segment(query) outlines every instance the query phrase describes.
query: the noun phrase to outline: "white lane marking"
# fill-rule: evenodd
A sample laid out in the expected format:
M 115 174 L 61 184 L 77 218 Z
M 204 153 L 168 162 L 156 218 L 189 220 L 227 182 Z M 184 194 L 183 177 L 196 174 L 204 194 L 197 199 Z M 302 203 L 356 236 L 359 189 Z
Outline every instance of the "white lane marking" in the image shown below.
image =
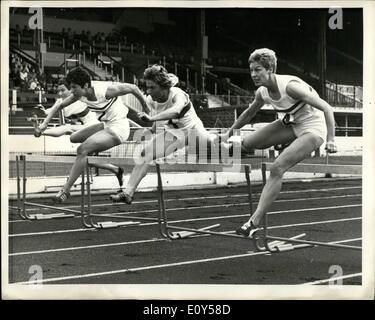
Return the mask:
M 249 202 L 242 202 L 244 203 L 228 204 L 211 205 L 203 206 L 187 207 L 171 208 L 167 208 L 166 211 L 192 210 L 200 209 L 219 208 L 224 207 L 228 208 L 231 207 L 235 207 L 249 205 Z M 142 213 L 153 213 L 158 212 L 158 209 L 151 209 L 149 210 L 131 211 L 111 213 L 102 214 L 101 217 L 112 216 L 123 216 Z M 312 200 L 328 199 L 332 200 L 332 197 L 317 197 L 313 198 L 293 199 L 277 200 L 273 203 L 282 202 L 296 202 Z M 345 195 L 334 198 L 341 198 L 354 197 L 361 196 L 361 194 L 354 195 Z M 13 220 L 8 223 L 23 222 L 29 222 L 29 220 Z M 80 219 L 80 216 L 75 216 L 74 219 Z M 253 202 L 253 205 L 255 205 L 259 202 Z M 304 208 L 300 210 L 305 210 Z M 296 209 L 299 210 L 301 209 Z
M 161 238 L 154 238 L 156 239 L 143 240 L 135 241 L 131 241 L 115 243 L 103 244 L 97 245 L 93 245 L 77 247 L 72 247 L 53 249 L 35 251 L 25 252 L 14 253 L 10 253 L 9 256 L 19 256 L 24 255 L 39 254 L 52 253 L 66 251 L 70 251 L 88 249 L 99 248 L 115 246 L 119 246 L 137 244 L 149 243 L 154 242 L 163 241 L 167 241 L 167 239 Z
M 50 278 L 40 280 L 35 283 L 30 283 L 30 281 L 18 282 L 13 284 L 29 284 L 29 285 L 45 283 L 56 281 L 62 281 L 69 280 L 86 278 L 124 273 L 131 272 L 141 271 L 145 271 L 155 269 L 174 267 L 179 266 L 196 264 L 210 262 L 227 260 L 247 257 L 251 256 L 264 255 L 269 255 L 269 252 L 253 252 L 253 251 L 245 254 L 241 254 L 228 256 L 224 256 L 212 258 L 201 259 L 197 260 L 193 260 L 171 263 L 149 266 L 138 267 L 136 268 L 122 269 L 102 272 L 92 273 L 70 276 Z M 329 242 L 331 245 L 337 242 Z
M 9 256 L 15 256 L 37 254 L 52 253 L 56 252 L 88 249 L 107 247 L 124 245 L 144 243 L 167 240 L 165 239 L 152 239 L 150 240 L 144 240 L 125 242 L 104 244 L 98 245 L 83 246 L 79 247 L 73 247 L 53 249 L 35 251 L 14 253 L 10 253 Z M 346 218 L 348 219 L 343 219 L 320 221 L 307 223 L 286 225 L 274 226 L 267 228 L 270 229 L 279 229 L 300 226 L 312 225 L 330 223 L 352 221 L 362 219 L 360 218 Z M 224 231 L 221 233 L 229 234 L 234 233 L 233 229 L 232 231 Z M 358 241 L 363 238 L 357 238 L 355 239 L 350 239 L 350 241 Z M 335 243 L 343 243 L 348 240 L 343 240 L 342 241 L 338 241 Z M 199 235 L 202 236 L 208 236 L 206 235 Z
M 312 200 L 319 200 L 326 199 L 339 198 L 358 197 L 363 196 L 360 194 L 355 194 L 351 195 L 346 195 L 331 197 L 333 196 L 321 197 L 300 198 L 294 199 L 289 199 L 277 200 L 273 203 L 290 202 L 296 202 Z M 206 206 L 185 207 L 173 208 L 167 208 L 166 211 L 188 210 L 192 210 L 203 208 L 218 208 L 223 206 L 227 207 L 236 206 L 248 205 L 250 203 L 246 202 L 245 203 L 229 204 L 210 205 Z M 148 210 L 130 211 L 114 213 L 106 214 L 102 214 L 103 218 L 107 215 L 127 215 L 143 213 L 149 213 L 158 212 L 158 209 L 150 209 Z M 28 220 L 13 220 L 8 223 L 24 222 L 28 222 Z M 259 202 L 253 202 L 253 205 L 257 204 Z M 80 216 L 76 216 L 73 218 L 81 218 Z
M 247 192 L 242 194 L 238 194 L 218 196 L 198 197 L 181 198 L 171 199 L 165 199 L 165 202 L 182 201 L 198 200 L 211 199 L 219 199 L 235 197 L 246 197 L 248 196 Z M 281 191 L 280 194 L 290 194 L 308 192 L 325 192 L 339 190 L 357 189 L 361 189 L 361 186 L 354 186 L 350 187 L 329 188 L 323 189 L 315 189 L 297 190 Z M 125 205 L 123 204 L 114 203 L 110 202 L 111 203 L 92 204 L 92 207 L 108 207 L 109 205 L 114 206 Z M 131 203 L 135 204 L 156 203 L 159 200 L 145 200 L 141 201 L 135 201 Z M 73 205 L 69 206 L 62 207 L 65 208 L 71 209 L 74 208 L 80 208 L 80 205 Z M 28 208 L 27 211 L 35 211 L 40 210 L 40 208 Z M 260 193 L 256 193 L 252 195 L 260 195 Z M 334 196 L 337 197 L 339 196 Z
M 286 213 L 291 213 L 303 211 L 312 211 L 327 210 L 344 208 L 355 207 L 360 207 L 363 205 L 359 204 L 357 205 L 353 205 L 335 206 L 329 207 L 307 208 L 296 209 L 290 210 L 276 211 L 267 213 L 270 215 Z M 30 233 L 13 234 L 9 234 L 9 237 L 15 237 L 28 236 L 41 235 L 54 234 L 84 231 L 96 231 L 95 229 L 82 228 L 78 229 L 73 229 L 50 231 Z M 226 219 L 242 217 L 247 217 L 249 214 L 240 214 L 242 215 L 237 215 L 219 216 L 204 218 L 187 219 L 181 220 L 169 221 L 169 223 L 187 222 L 196 221 L 202 221 L 220 219 Z M 146 226 L 158 224 L 156 221 L 151 223 L 145 223 L 140 225 Z M 202 207 L 188 208 L 182 208 L 185 210 L 190 210 L 200 208 L 207 208 L 207 206 Z M 243 204 L 230 205 L 233 206 L 239 206 L 248 205 L 248 203 L 241 203 Z M 129 213 L 118 213 L 116 214 L 107 214 L 110 215 L 126 215 Z M 106 217 L 107 215 L 104 214 L 100 216 Z M 179 209 L 168 209 L 172 211 Z M 223 205 L 220 206 L 219 207 L 223 207 Z M 218 206 L 214 206 L 214 207 L 218 207 Z
M 362 276 L 362 273 L 353 273 L 355 274 L 344 275 L 346 276 L 334 277 L 330 278 L 321 280 L 317 280 L 312 282 L 303 283 L 300 285 L 314 285 L 326 283 L 331 281 L 335 281 L 345 279 L 360 277 Z M 338 285 L 337 287 L 339 287 Z

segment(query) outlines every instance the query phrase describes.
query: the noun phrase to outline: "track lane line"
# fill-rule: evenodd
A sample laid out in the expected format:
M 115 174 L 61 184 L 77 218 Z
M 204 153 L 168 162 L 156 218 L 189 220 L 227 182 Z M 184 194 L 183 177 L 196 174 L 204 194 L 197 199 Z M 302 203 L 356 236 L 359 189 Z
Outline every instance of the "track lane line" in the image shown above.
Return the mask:
M 221 196 L 196 197 L 181 198 L 171 199 L 165 199 L 165 202 L 184 201 L 198 200 L 211 199 L 220 199 L 242 197 L 247 197 L 248 195 L 247 193 L 238 194 Z M 290 194 L 308 192 L 317 192 L 324 191 L 322 192 L 339 190 L 358 189 L 362 189 L 362 186 L 352 186 L 350 187 L 329 188 L 323 189 L 317 189 L 297 190 L 281 191 L 280 194 Z M 92 207 L 106 207 L 110 205 L 115 206 L 124 205 L 122 204 L 118 204 L 110 202 L 109 203 L 97 204 L 92 204 Z M 131 203 L 135 204 L 157 203 L 157 200 L 145 200 L 141 201 L 135 201 Z M 68 206 L 61 207 L 70 209 L 75 208 L 80 208 L 80 205 L 72 205 Z M 39 211 L 41 208 L 27 208 L 26 211 Z M 254 193 L 253 196 L 261 194 L 259 193 Z M 19 220 L 22 221 L 24 220 Z
M 123 269 L 101 272 L 84 274 L 71 276 L 59 277 L 50 278 L 39 280 L 34 283 L 30 283 L 30 281 L 19 282 L 11 283 L 14 284 L 21 285 L 25 284 L 32 285 L 45 283 L 57 281 L 61 281 L 79 279 L 110 275 L 116 274 L 133 272 L 140 271 L 146 271 L 156 269 L 167 268 L 185 265 L 189 265 L 210 262 L 228 260 L 260 255 L 269 255 L 269 252 L 253 252 L 253 251 L 245 254 L 241 254 L 228 256 L 223 256 L 219 257 L 185 261 L 172 263 L 160 264 L 161 265 L 146 266 L 134 268 Z M 335 244 L 337 242 L 327 242 L 331 244 Z
M 247 202 L 241 202 L 243 203 L 229 204 L 208 205 L 206 206 L 184 207 L 174 208 L 166 208 L 166 211 L 189 210 L 203 209 L 212 208 L 231 207 L 244 206 L 250 204 Z M 118 212 L 106 214 L 102 214 L 101 217 L 112 216 L 117 216 L 137 214 L 144 213 L 153 213 L 158 212 L 158 209 L 150 209 L 148 210 L 132 211 Z M 332 197 L 317 197 L 313 198 L 308 198 L 291 199 L 277 200 L 273 203 L 290 202 L 296 202 L 314 200 L 328 199 L 332 200 Z M 356 194 L 354 195 L 346 195 L 335 197 L 335 198 L 359 197 L 363 195 L 359 194 Z M 15 220 L 7 222 L 12 223 L 30 222 L 29 220 Z M 74 219 L 82 219 L 79 215 L 71 218 Z M 253 202 L 253 206 L 259 203 L 257 202 Z
M 300 285 L 314 285 L 326 283 L 332 281 L 334 281 L 346 279 L 360 277 L 362 276 L 362 273 L 353 273 L 355 274 L 344 275 L 346 276 L 334 277 L 330 278 L 321 280 L 312 281 L 312 282 L 303 283 Z M 335 285 L 335 287 L 339 287 L 339 285 Z
M 40 232 L 31 233 L 11 234 L 7 235 L 10 237 L 31 236 L 38 235 L 42 235 L 64 233 L 74 232 L 91 231 L 89 232 L 97 231 L 96 229 L 82 228 L 74 229 L 60 230 Z M 270 215 L 286 213 L 292 213 L 302 211 L 315 211 L 336 209 L 354 207 L 362 207 L 362 203 L 357 205 L 349 205 L 328 207 L 308 208 L 295 209 L 291 210 L 276 211 L 267 213 Z M 173 220 L 168 223 L 186 222 L 197 221 L 202 221 L 218 219 L 225 219 L 243 217 L 247 217 L 249 214 L 243 214 L 239 215 L 220 216 L 204 218 L 189 219 L 173 221 Z M 219 207 L 221 208 L 226 205 L 216 205 L 209 207 L 205 206 L 199 207 L 184 208 L 184 210 L 193 210 L 205 208 L 215 208 Z M 109 217 L 113 215 L 117 216 L 120 215 L 126 215 L 130 213 L 126 212 L 124 213 L 110 214 L 106 215 L 104 214 L 100 216 L 105 217 Z M 248 205 L 248 203 L 239 203 L 241 204 L 231 205 L 232 206 L 241 206 Z M 157 222 L 153 223 L 140 224 L 144 226 L 157 224 Z M 182 210 L 180 209 L 166 209 L 171 211 Z
M 38 254 L 53 253 L 57 252 L 81 250 L 106 247 L 125 245 L 134 244 L 148 243 L 160 241 L 167 241 L 167 239 L 161 238 L 154 238 L 156 239 L 143 240 L 124 242 L 95 245 L 76 247 L 72 247 L 52 249 L 43 250 L 26 252 L 10 253 L 9 256 L 16 256 Z M 359 220 L 362 218 L 346 218 L 348 219 L 329 220 L 310 223 L 295 224 L 287 225 L 283 225 L 268 227 L 268 229 L 281 229 L 286 228 L 303 226 L 330 223 L 343 222 Z M 228 234 L 235 233 L 232 229 L 231 231 L 223 231 L 222 233 Z M 363 239 L 361 238 L 355 238 L 350 241 L 358 241 Z M 208 236 L 206 235 L 198 235 L 201 236 Z M 341 243 L 340 241 L 336 243 Z

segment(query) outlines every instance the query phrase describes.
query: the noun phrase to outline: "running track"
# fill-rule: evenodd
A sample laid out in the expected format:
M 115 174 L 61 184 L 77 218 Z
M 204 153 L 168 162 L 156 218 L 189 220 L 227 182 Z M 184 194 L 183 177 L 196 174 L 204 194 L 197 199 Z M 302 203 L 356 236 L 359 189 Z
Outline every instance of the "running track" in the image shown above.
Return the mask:
M 361 251 L 316 247 L 274 254 L 256 253 L 251 241 L 215 236 L 198 236 L 176 241 L 166 240 L 159 235 L 156 223 L 145 223 L 135 226 L 95 231 L 83 228 L 79 218 L 36 221 L 21 221 L 14 210 L 10 210 L 9 233 L 9 283 L 27 283 L 31 276 L 29 266 L 38 265 L 43 269 L 43 283 L 54 284 L 259 284 L 296 284 L 313 283 L 325 285 L 331 276 L 328 269 L 333 265 L 339 265 L 343 271 L 343 284 L 361 284 Z M 272 208 L 269 217 L 270 233 L 279 236 L 292 236 L 302 233 L 308 234 L 305 239 L 361 245 L 362 179 L 324 179 L 284 183 L 282 192 Z M 240 185 L 228 187 L 203 188 L 196 190 L 176 190 L 166 192 L 166 203 L 170 220 L 178 226 L 199 227 L 221 223 L 215 231 L 232 232 L 247 219 L 248 211 L 246 186 Z M 131 206 L 110 204 L 107 195 L 93 195 L 94 213 L 124 215 L 128 214 L 151 217 L 157 217 L 156 192 L 139 193 Z M 79 197 L 73 197 L 63 206 L 79 210 Z M 259 197 L 260 185 L 254 185 L 253 190 L 256 205 Z M 52 204 L 50 199 L 39 199 L 33 202 Z M 30 213 L 42 210 L 28 206 Z M 14 201 L 9 201 L 10 208 L 16 205 Z M 54 213 L 49 208 L 42 213 Z

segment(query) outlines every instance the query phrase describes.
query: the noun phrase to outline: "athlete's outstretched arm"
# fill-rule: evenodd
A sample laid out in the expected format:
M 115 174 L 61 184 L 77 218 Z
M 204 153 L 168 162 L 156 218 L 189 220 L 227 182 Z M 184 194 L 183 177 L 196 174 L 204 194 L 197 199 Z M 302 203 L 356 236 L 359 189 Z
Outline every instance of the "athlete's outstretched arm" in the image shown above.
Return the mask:
M 244 111 L 234 123 L 226 134 L 229 138 L 233 133 L 233 130 L 242 128 L 245 124 L 248 124 L 251 120 L 261 108 L 264 104 L 264 102 L 261 96 L 259 88 L 256 92 L 254 101 L 250 104 L 248 108 Z
M 308 104 L 324 112 L 327 128 L 327 150 L 331 152 L 336 152 L 336 147 L 334 143 L 335 133 L 335 126 L 334 113 L 332 108 L 326 101 L 322 99 L 300 83 L 296 81 L 292 81 L 287 84 L 286 91 L 288 95 L 297 100 L 302 100 Z
M 47 109 L 46 110 L 43 106 L 43 111 L 46 116 L 54 110 L 53 108 L 57 106 L 55 105 L 57 105 L 61 104 L 62 100 L 61 98 L 60 98 L 56 100 L 54 104 L 54 105 Z
M 41 125 L 35 130 L 35 136 L 40 136 L 43 131 L 47 128 L 48 124 L 50 121 L 55 115 L 57 113 L 64 108 L 73 103 L 79 100 L 72 95 L 71 95 L 66 98 L 60 103 L 55 103 Z
M 128 94 L 133 94 L 140 102 L 142 106 L 143 110 L 143 111 L 147 113 L 149 111 L 145 98 L 140 89 L 136 85 L 128 83 L 120 83 L 122 84 L 117 84 L 109 86 L 106 93 L 106 98 L 109 99 L 120 96 Z
M 172 107 L 153 116 L 148 115 L 144 112 L 138 113 L 139 117 L 146 121 L 153 121 L 151 122 L 175 119 L 179 118 L 180 115 L 187 102 L 186 96 L 183 94 L 177 94 L 173 97 L 172 102 Z

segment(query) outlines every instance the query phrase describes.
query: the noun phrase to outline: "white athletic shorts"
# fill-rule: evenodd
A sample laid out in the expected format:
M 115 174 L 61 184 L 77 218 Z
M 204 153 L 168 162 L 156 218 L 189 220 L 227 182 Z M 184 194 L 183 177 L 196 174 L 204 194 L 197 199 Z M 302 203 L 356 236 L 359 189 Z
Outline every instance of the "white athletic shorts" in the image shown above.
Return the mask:
M 310 117 L 306 119 L 305 119 L 300 123 L 293 124 L 291 125 L 294 132 L 297 137 L 299 137 L 302 135 L 306 133 L 312 133 L 322 138 L 324 143 L 326 141 L 327 133 L 327 128 L 324 115 L 323 117 L 319 116 L 320 117 Z
M 114 133 L 116 137 L 120 138 L 121 143 L 123 143 L 128 139 L 130 132 L 130 128 L 128 118 L 123 118 L 121 119 L 113 120 L 104 122 L 104 128 L 107 129 L 107 128 Z
M 177 138 L 179 140 L 184 143 L 187 143 L 189 139 L 190 140 L 196 138 L 200 140 L 209 141 L 211 141 L 216 136 L 204 129 L 203 122 L 202 124 L 201 122 L 196 124 L 190 128 L 186 129 L 188 128 L 175 129 L 168 127 L 166 129 L 167 134 L 166 139 L 173 137 Z
M 83 125 L 83 126 L 87 127 L 92 125 L 95 124 L 100 123 L 100 122 L 97 118 L 95 113 L 93 112 L 89 112 L 84 117 L 78 118 L 82 121 Z

